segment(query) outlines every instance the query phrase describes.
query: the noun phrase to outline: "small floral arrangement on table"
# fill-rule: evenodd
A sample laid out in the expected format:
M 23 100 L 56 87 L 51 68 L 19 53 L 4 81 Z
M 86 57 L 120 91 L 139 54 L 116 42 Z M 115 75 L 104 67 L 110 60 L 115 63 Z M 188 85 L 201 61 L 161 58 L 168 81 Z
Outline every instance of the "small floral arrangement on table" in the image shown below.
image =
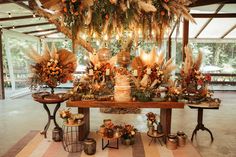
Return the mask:
M 170 81 L 169 86 L 166 88 L 168 88 L 165 98 L 168 102 L 169 101 L 176 102 L 177 101 L 181 98 L 182 94 L 182 88 L 176 84 L 178 83 L 176 82 Z
M 197 57 L 198 58 L 194 59 L 192 53 L 192 49 L 188 46 L 186 46 L 185 49 L 186 58 L 180 73 L 181 78 L 182 90 L 184 98 L 190 101 L 194 101 L 199 102 L 204 101 L 212 96 L 211 92 L 208 88 L 208 84 L 209 84 L 211 80 L 211 76 L 208 74 L 205 75 L 201 73 L 200 68 L 202 61 L 202 54 L 203 53 L 199 52 Z
M 65 124 L 72 125 L 81 123 L 83 121 L 84 115 L 82 114 L 74 114 L 70 112 L 70 108 L 66 109 L 63 109 L 59 111 L 59 114 L 62 119 L 63 119 Z
M 147 120 L 147 126 L 150 127 L 148 126 L 153 126 L 155 123 L 157 126 L 157 121 L 156 116 L 158 115 L 152 112 L 150 112 L 146 114 Z
M 137 129 L 133 126 L 129 124 L 127 124 L 123 126 L 122 130 L 122 134 L 121 139 L 122 137 L 122 143 L 127 145 L 131 145 L 134 144 L 135 140 L 134 142 L 134 137 L 137 132 Z
M 115 81 L 114 78 L 116 70 L 115 65 L 116 59 L 113 57 L 111 57 L 111 53 L 109 49 L 105 48 L 101 48 L 101 49 L 97 51 L 97 54 L 91 54 L 90 53 L 88 66 L 86 71 L 86 75 L 82 76 L 80 79 L 75 81 L 74 83 L 74 87 L 70 92 L 72 96 L 76 100 L 100 100 L 102 101 L 111 100 L 113 96 L 114 92 Z M 82 96 L 78 96 L 78 93 L 82 94 L 80 95 Z
M 32 77 L 30 77 L 30 83 L 31 89 L 34 89 L 41 85 L 47 85 L 52 89 L 51 93 L 55 92 L 52 90 L 57 86 L 62 83 L 66 83 L 68 81 L 73 79 L 73 72 L 75 71 L 77 64 L 76 65 L 77 59 L 76 55 L 69 51 L 64 49 L 58 50 L 55 47 L 53 43 L 53 47 L 51 52 L 47 45 L 46 45 L 42 54 L 43 55 L 41 55 L 34 50 L 32 49 L 33 50 L 27 52 L 27 55 L 32 62 L 31 67 Z

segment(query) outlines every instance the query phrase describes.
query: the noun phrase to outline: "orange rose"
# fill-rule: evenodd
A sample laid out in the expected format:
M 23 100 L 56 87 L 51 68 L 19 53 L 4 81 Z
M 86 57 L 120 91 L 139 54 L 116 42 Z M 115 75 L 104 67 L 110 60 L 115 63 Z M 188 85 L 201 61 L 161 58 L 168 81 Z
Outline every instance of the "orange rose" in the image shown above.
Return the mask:
M 66 7 L 62 10 L 66 13 L 68 11 Z
M 73 14 L 77 16 L 80 14 L 77 12 L 77 11 Z
M 165 11 L 161 11 L 161 15 L 164 16 L 165 15 Z

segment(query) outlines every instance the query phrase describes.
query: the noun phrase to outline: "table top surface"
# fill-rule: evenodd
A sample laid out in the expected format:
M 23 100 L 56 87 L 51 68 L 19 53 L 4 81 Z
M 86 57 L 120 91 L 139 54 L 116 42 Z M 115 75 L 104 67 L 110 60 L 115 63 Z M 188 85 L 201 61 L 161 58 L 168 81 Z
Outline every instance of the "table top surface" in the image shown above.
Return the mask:
M 219 109 L 219 105 L 211 105 L 207 103 L 202 103 L 198 104 L 187 104 L 190 108 L 197 109 Z
M 68 100 L 66 103 L 67 107 L 72 107 L 89 108 L 107 108 L 105 107 L 114 108 L 167 108 L 184 108 L 184 105 L 186 105 L 182 102 L 140 102 L 136 101 L 126 102 L 106 101 L 74 101 Z
M 83 121 L 82 122 L 71 124 L 67 123 L 63 123 L 64 126 L 71 127 L 76 127 L 81 126 L 86 123 Z
M 66 93 L 60 93 L 52 94 L 48 92 L 39 92 L 41 93 L 36 93 L 32 94 L 33 99 L 38 102 L 44 104 L 50 104 L 61 103 L 67 100 L 68 99 L 62 96 Z
M 147 134 L 149 137 L 155 138 L 159 138 L 165 136 L 165 134 L 163 133 L 156 133 L 156 135 L 152 134 L 151 135 L 148 131 Z

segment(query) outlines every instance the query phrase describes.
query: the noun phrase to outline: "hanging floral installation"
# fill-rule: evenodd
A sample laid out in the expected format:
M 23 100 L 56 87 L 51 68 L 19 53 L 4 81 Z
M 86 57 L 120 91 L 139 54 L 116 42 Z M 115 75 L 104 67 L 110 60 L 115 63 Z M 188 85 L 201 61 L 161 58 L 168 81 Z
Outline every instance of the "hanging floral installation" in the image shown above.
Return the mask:
M 190 0 L 147 0 L 149 1 L 141 0 L 88 0 L 84 1 L 78 0 L 57 0 L 56 4 L 53 0 L 46 2 L 50 7 L 55 9 L 49 11 L 40 7 L 32 0 L 29 2 L 34 10 L 40 15 L 48 19 L 57 26 L 57 28 L 67 36 L 84 47 L 90 52 L 94 51 L 90 44 L 81 38 L 81 34 L 85 34 L 90 37 L 100 40 L 104 38 L 110 39 L 108 38 L 120 37 L 126 34 L 134 37 L 134 41 L 137 45 L 139 39 L 156 41 L 160 47 L 165 34 L 172 27 L 174 23 L 179 22 L 181 17 L 194 22 L 194 20 L 189 13 L 187 6 L 193 2 Z
M 32 74 L 31 78 L 30 76 L 31 82 L 30 84 L 32 89 L 36 88 L 40 85 L 46 85 L 52 88 L 54 88 L 60 84 L 62 83 L 66 83 L 68 80 L 72 80 L 73 78 L 73 74 L 76 68 L 77 64 L 76 65 L 77 61 L 76 55 L 72 53 L 65 49 L 57 50 L 53 44 L 52 48 L 51 52 L 47 45 L 46 45 L 42 54 L 43 55 L 41 55 L 32 48 L 31 49 L 31 50 L 26 52 L 26 54 L 32 63 L 30 68 L 32 73 Z
M 88 0 L 84 1 L 76 0 L 63 0 L 62 2 L 63 4 L 61 10 L 63 21 L 65 22 L 67 27 L 72 27 L 75 32 L 82 32 L 92 36 L 92 35 L 100 37 L 104 35 L 108 35 L 108 37 L 112 37 L 114 33 L 119 36 L 125 31 L 131 31 L 137 40 L 141 34 L 143 39 L 153 39 L 157 41 L 161 45 L 165 32 L 182 16 L 188 20 L 194 22 L 194 20 L 191 16 L 187 7 L 192 2 L 187 0 L 151 0 L 147 1 L 141 0 Z

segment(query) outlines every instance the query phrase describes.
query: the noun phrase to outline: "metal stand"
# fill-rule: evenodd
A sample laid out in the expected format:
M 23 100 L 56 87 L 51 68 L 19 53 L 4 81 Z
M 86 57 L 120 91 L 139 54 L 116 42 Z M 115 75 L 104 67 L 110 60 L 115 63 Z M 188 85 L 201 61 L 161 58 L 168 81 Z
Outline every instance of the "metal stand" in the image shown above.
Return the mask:
M 58 110 L 60 107 L 61 103 L 57 103 L 56 107 L 54 108 L 53 115 L 51 115 L 50 111 L 46 103 L 43 103 L 43 106 L 46 111 L 48 115 L 48 121 L 44 128 L 44 130 L 39 133 L 44 134 L 44 137 L 47 138 L 47 131 L 50 125 L 51 120 L 53 120 L 56 127 L 54 127 L 60 130 L 62 130 L 61 126 L 60 128 L 56 121 L 56 114 Z
M 165 137 L 166 136 L 162 133 L 160 134 L 156 133 L 158 134 L 154 136 L 154 135 L 149 133 L 148 131 L 147 134 L 150 138 L 151 136 L 151 141 L 149 142 L 149 146 L 150 146 L 152 142 L 156 143 L 158 139 L 158 143 L 159 142 L 161 146 L 163 146 L 161 141 L 160 138 L 162 138 L 162 141 Z
M 66 124 L 63 125 L 63 137 L 62 144 L 65 151 L 72 153 L 79 152 L 83 150 L 83 145 L 82 141 L 79 140 L 79 127 L 85 124 L 83 123 L 85 122 L 80 122 L 82 123 L 72 125 Z
M 104 140 L 102 137 L 102 150 L 105 150 L 103 149 L 108 148 L 119 149 L 119 138 L 116 138 L 116 146 L 110 146 L 110 142 L 109 144 L 110 140 L 109 142 L 110 139 L 107 140 L 107 144 L 105 146 L 104 144 Z
M 206 129 L 207 133 L 208 131 L 211 137 L 211 141 L 215 140 L 214 139 L 212 133 L 209 129 L 204 126 L 203 121 L 203 108 L 198 108 L 198 123 L 194 130 L 192 134 L 191 141 L 193 141 L 194 134 L 195 135 L 196 135 L 198 130 L 202 130 L 205 131 Z

